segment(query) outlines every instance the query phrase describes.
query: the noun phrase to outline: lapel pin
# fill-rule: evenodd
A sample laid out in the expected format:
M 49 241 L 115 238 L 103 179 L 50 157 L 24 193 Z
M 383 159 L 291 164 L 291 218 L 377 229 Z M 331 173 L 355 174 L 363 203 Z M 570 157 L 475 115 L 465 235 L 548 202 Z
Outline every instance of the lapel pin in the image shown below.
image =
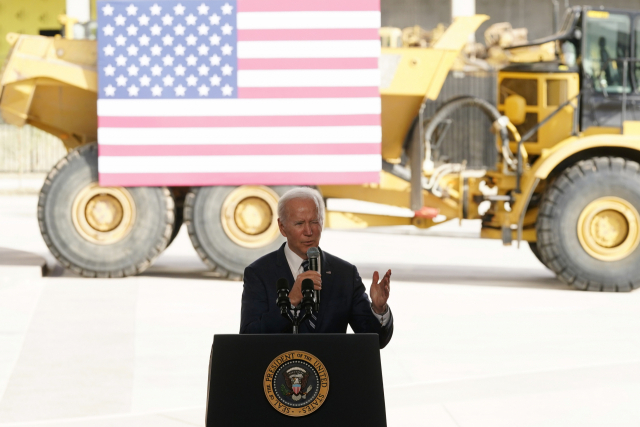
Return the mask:
M 326 274 L 331 274 L 331 271 L 326 271 Z

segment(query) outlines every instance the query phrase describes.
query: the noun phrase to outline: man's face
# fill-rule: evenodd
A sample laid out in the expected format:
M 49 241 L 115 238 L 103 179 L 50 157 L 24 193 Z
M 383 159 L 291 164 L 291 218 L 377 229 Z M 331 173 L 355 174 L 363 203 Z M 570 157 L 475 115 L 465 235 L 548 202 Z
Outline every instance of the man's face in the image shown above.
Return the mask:
M 307 250 L 312 247 L 318 247 L 322 230 L 317 209 L 315 203 L 312 199 L 299 199 L 291 199 L 285 206 L 286 216 L 284 220 L 278 219 L 279 228 L 282 235 L 287 238 L 289 248 L 295 253 L 303 259 L 307 259 Z

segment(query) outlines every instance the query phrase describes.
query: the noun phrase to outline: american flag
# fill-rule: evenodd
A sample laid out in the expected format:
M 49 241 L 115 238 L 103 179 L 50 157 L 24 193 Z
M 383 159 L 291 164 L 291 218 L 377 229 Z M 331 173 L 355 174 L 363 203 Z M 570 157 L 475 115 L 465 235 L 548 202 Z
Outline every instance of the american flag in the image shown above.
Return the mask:
M 305 0 L 119 1 L 98 1 L 98 131 L 100 183 L 104 186 L 208 185 L 277 184 L 359 184 L 379 181 L 381 141 L 378 57 L 381 53 L 378 32 L 380 24 L 379 0 Z

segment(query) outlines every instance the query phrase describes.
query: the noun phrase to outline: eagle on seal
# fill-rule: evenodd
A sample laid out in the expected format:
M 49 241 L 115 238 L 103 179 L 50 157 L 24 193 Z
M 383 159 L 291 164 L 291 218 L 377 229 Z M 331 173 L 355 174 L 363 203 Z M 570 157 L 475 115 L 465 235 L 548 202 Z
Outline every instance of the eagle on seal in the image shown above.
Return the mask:
M 299 367 L 293 367 L 284 372 L 283 373 L 286 385 L 282 391 L 285 396 L 290 396 L 295 401 L 302 399 L 306 399 L 306 395 L 310 392 L 313 386 L 309 385 L 307 388 L 307 383 L 309 375 L 307 371 Z

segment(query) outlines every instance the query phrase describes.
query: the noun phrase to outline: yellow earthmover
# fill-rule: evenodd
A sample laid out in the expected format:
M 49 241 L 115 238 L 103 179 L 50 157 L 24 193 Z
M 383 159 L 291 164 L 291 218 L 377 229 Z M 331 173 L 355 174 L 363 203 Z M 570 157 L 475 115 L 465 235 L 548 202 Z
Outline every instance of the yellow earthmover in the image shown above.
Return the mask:
M 457 19 L 431 48 L 383 47 L 380 60 L 382 112 L 382 169 L 379 183 L 363 185 L 318 185 L 318 189 L 326 199 L 354 199 L 408 209 L 409 215 L 396 216 L 334 211 L 326 212 L 325 228 L 347 228 L 404 225 L 426 228 L 451 220 L 482 219 L 481 238 L 501 239 L 505 244 L 526 241 L 536 256 L 562 280 L 580 290 L 629 291 L 640 286 L 640 121 L 635 120 L 640 77 L 634 33 L 638 31 L 634 12 L 576 7 L 568 10 L 561 30 L 552 36 L 515 49 L 522 53 L 541 45 L 556 47 L 554 60 L 512 64 L 499 71 L 468 74 L 450 70 L 471 34 L 489 17 L 479 15 Z M 18 125 L 30 124 L 60 137 L 70 153 L 51 170 L 40 195 L 38 216 L 44 241 L 63 265 L 88 277 L 120 277 L 140 273 L 166 248 L 184 220 L 197 253 L 209 267 L 225 277 L 241 278 L 245 265 L 281 244 L 276 222 L 278 197 L 288 188 L 275 186 L 102 188 L 98 185 L 96 131 L 96 42 L 11 34 L 7 37 L 12 47 L 2 74 L 0 108 L 4 121 Z

